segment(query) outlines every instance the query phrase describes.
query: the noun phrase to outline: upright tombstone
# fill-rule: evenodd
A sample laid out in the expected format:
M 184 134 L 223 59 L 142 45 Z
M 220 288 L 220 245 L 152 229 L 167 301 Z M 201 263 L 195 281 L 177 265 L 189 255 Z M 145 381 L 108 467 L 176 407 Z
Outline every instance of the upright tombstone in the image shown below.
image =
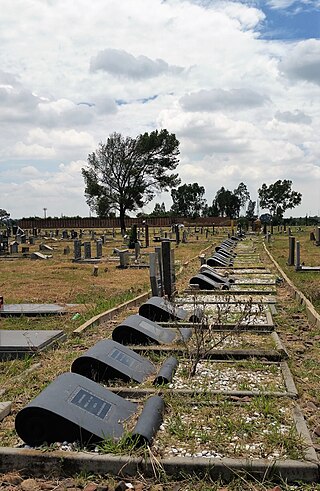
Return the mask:
M 88 241 L 83 243 L 84 249 L 84 258 L 87 259 L 91 259 L 91 242 Z
M 77 261 L 81 259 L 81 241 L 77 239 L 75 240 L 74 241 L 74 260 Z
M 296 255 L 295 266 L 295 270 L 298 271 L 301 269 L 300 258 L 300 241 L 297 241 L 296 244 Z
M 91 240 L 95 240 L 95 237 L 96 233 L 93 229 L 91 232 Z
M 149 247 L 150 243 L 149 234 L 149 226 L 146 222 L 145 227 L 145 247 Z
M 27 238 L 26 234 L 24 234 L 20 236 L 21 245 L 22 244 L 26 244 Z
M 18 253 L 19 243 L 16 241 L 10 243 L 10 254 L 14 254 Z
M 68 239 L 69 237 L 68 232 L 67 230 L 63 230 L 62 233 L 62 239 Z
M 135 248 L 135 244 L 138 240 L 137 231 L 137 224 L 133 224 L 131 228 L 130 239 L 129 243 L 129 247 L 130 249 L 134 249 Z
M 78 233 L 74 230 L 71 230 L 71 239 L 73 240 L 77 238 L 78 237 Z
M 180 230 L 179 225 L 176 225 L 175 227 L 176 243 L 178 246 L 180 243 Z
M 183 230 L 182 239 L 182 243 L 187 243 L 187 231 L 185 230 Z
M 295 237 L 290 235 L 289 238 L 289 249 L 288 266 L 293 266 L 295 263 Z
M 96 243 L 96 258 L 101 258 L 102 256 L 102 240 L 97 240 Z
M 172 274 L 172 265 L 171 246 L 171 242 L 166 240 L 162 241 L 161 251 L 162 255 L 163 278 L 164 294 L 168 296 L 169 300 L 170 300 L 172 296 L 174 291 L 173 287 Z
M 119 251 L 119 255 L 120 263 L 119 267 L 120 269 L 124 269 L 128 268 L 129 264 L 129 255 L 128 251 L 124 250 L 123 251 Z
M 137 261 L 139 259 L 140 255 L 140 242 L 137 241 L 135 244 L 135 260 Z
M 316 246 L 320 246 L 320 227 L 317 227 L 316 230 Z
M 154 251 L 153 253 L 149 253 L 149 266 L 150 280 L 150 284 L 153 297 L 154 296 L 159 296 L 160 293 L 159 288 L 159 278 L 157 264 L 157 255 Z

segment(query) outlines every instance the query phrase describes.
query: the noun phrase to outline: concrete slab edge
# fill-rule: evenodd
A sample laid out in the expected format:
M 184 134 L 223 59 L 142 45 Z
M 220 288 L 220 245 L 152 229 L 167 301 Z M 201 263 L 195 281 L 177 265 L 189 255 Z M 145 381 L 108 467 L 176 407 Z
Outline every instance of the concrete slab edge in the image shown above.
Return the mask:
M 221 477 L 228 482 L 238 474 L 250 476 L 260 479 L 280 478 L 289 482 L 299 481 L 310 482 L 317 482 L 319 477 L 318 465 L 314 462 L 290 460 L 284 461 L 280 460 L 276 461 L 225 458 L 219 459 L 191 458 L 178 458 L 162 459 L 156 462 L 152 459 L 145 459 L 127 456 L 99 455 L 93 455 L 81 452 L 76 453 L 57 451 L 48 453 L 32 450 L 5 448 L 0 448 L 0 472 L 18 471 L 35 476 L 51 475 L 62 476 L 73 475 L 80 472 L 86 472 L 101 475 L 109 474 L 118 476 L 131 477 L 142 474 L 147 477 L 154 477 L 155 473 L 163 471 L 171 476 L 181 477 L 194 474 L 198 476 L 209 475 L 215 479 Z
M 305 419 L 300 407 L 297 405 L 294 407 L 293 414 L 297 431 L 301 436 L 305 442 L 307 446 L 305 453 L 306 460 L 314 463 L 319 464 L 319 462 L 316 451 L 315 451 Z
M 298 398 L 298 392 L 294 382 L 294 380 L 288 365 L 286 362 L 281 362 L 280 364 L 284 381 L 288 394 L 291 394 L 291 397 L 296 398 Z
M 284 359 L 288 359 L 289 357 L 289 355 L 278 334 L 276 331 L 272 331 L 271 334 L 271 336 L 273 340 L 275 343 L 277 351 L 279 351 Z
M 288 277 L 284 272 L 280 266 L 268 250 L 265 244 L 263 244 L 265 251 L 270 259 L 273 263 L 281 275 L 293 291 L 296 299 L 297 299 L 306 307 L 306 311 L 309 322 L 317 327 L 320 327 L 320 315 L 315 309 L 312 303 L 305 296 L 294 284 Z
M 12 402 L 10 401 L 3 401 L 5 402 L 0 402 L 0 421 L 1 421 L 11 412 Z

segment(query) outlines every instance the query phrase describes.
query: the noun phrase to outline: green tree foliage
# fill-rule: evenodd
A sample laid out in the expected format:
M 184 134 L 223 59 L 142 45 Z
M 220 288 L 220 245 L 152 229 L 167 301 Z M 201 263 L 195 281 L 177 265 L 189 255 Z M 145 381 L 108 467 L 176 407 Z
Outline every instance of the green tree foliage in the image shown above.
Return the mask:
M 260 202 L 261 207 L 269 210 L 273 221 L 276 217 L 282 219 L 284 213 L 287 209 L 291 209 L 300 204 L 302 197 L 301 193 L 292 190 L 292 180 L 279 180 L 274 183 L 268 186 L 264 183 L 258 191 Z
M 181 186 L 176 189 L 172 189 L 171 194 L 172 199 L 173 203 L 171 210 L 172 214 L 177 216 L 188 217 L 193 218 L 200 217 L 202 210 L 205 205 L 206 201 L 203 197 L 205 193 L 205 189 L 203 186 L 199 186 L 197 182 L 192 184 L 185 184 Z
M 153 199 L 156 193 L 162 191 L 167 191 L 171 188 L 179 185 L 180 181 L 177 174 L 166 172 L 175 170 L 179 162 L 178 158 L 179 152 L 179 142 L 174 135 L 163 129 L 139 135 L 135 138 L 125 137 L 118 133 L 114 133 L 109 136 L 106 143 L 100 142 L 98 149 L 89 155 L 87 167 L 81 170 L 85 181 L 85 194 L 87 202 L 91 209 L 96 212 L 98 216 L 104 217 L 115 211 L 119 212 L 121 229 L 125 232 L 125 217 L 127 212 L 137 210 Z
M 156 203 L 154 209 L 148 216 L 153 217 L 164 217 L 169 215 L 169 212 L 167 212 L 165 206 L 164 202 L 160 203 Z
M 238 197 L 240 201 L 240 207 L 244 207 L 246 203 L 250 200 L 250 193 L 249 193 L 246 185 L 245 185 L 242 181 L 234 191 L 234 195 Z
M 240 197 L 233 192 L 223 187 L 221 187 L 217 192 L 214 200 L 212 206 L 212 210 L 215 216 L 220 216 L 225 217 L 235 218 L 239 217 L 240 209 L 241 205 L 241 201 Z
M 246 218 L 249 220 L 253 220 L 256 218 L 255 211 L 256 201 L 249 200 L 248 207 L 247 205 Z

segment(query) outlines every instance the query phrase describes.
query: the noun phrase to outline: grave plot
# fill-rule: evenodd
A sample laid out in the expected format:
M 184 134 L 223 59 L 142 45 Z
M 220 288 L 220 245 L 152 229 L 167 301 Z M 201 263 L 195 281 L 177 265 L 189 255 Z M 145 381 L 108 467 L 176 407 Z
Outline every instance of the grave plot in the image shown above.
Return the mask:
M 201 310 L 203 315 L 202 320 L 202 325 L 205 327 L 232 326 L 240 328 L 249 328 L 253 326 L 261 328 L 272 328 L 274 325 L 270 309 L 268 305 L 256 304 L 251 304 L 250 302 L 246 304 L 235 304 L 221 303 L 205 305 L 198 304 L 194 305 L 189 303 L 181 304 L 182 308 L 189 313 L 191 317 L 196 308 Z M 194 321 L 191 325 L 197 324 Z M 184 321 L 182 325 L 187 325 Z
M 53 346 L 55 343 L 64 341 L 66 337 L 65 333 L 61 330 L 0 330 L 0 360 L 8 360 L 16 358 L 20 358 L 38 353 Z
M 241 359 L 254 357 L 274 361 L 279 361 L 289 357 L 278 335 L 275 331 L 271 332 L 261 331 L 234 331 L 218 329 L 220 330 L 212 330 L 208 331 L 208 336 L 205 340 L 205 352 L 202 356 L 203 359 Z M 192 355 L 198 346 L 198 343 L 195 332 L 187 344 L 183 344 L 179 346 L 162 345 L 138 346 L 130 346 L 135 351 L 148 357 L 156 355 L 172 353 L 173 355 L 180 354 L 181 356 Z
M 261 295 L 257 296 L 241 294 L 235 295 L 229 293 L 227 294 L 223 291 L 215 291 L 210 294 L 208 293 L 204 293 L 201 291 L 197 291 L 192 294 L 180 294 L 176 296 L 174 302 L 179 306 L 183 304 L 193 304 L 197 303 L 205 305 L 210 304 L 222 303 L 233 304 L 246 304 L 250 302 L 253 304 L 276 304 L 276 297 L 269 295 Z
M 23 303 L 19 304 L 8 304 L 4 303 L 0 308 L 0 317 L 25 316 L 30 316 L 53 315 L 60 315 L 64 314 L 68 312 L 68 305 L 64 306 L 56 304 L 27 304 Z
M 175 363 L 161 355 L 158 363 L 163 366 L 167 361 L 171 362 L 171 368 L 165 377 L 150 376 L 141 383 L 132 380 L 124 382 L 118 379 L 109 380 L 106 387 L 124 397 L 137 397 L 142 394 L 151 394 L 158 390 L 159 384 L 163 393 L 170 392 L 181 395 L 201 393 L 221 394 L 242 397 L 240 396 L 269 395 L 275 397 L 286 397 L 297 398 L 297 393 L 290 370 L 285 362 L 277 363 L 269 363 L 256 360 L 236 361 L 217 361 L 202 359 L 198 361 L 177 356 L 173 359 Z M 160 384 L 156 380 L 160 380 Z
M 275 278 L 270 275 L 269 279 L 268 277 L 263 278 L 255 276 L 254 278 L 247 277 L 247 278 L 242 276 L 241 278 L 239 277 L 234 278 L 235 280 L 235 285 L 247 285 L 245 284 L 252 285 L 273 285 L 277 284 Z
M 251 401 L 244 403 L 235 403 L 226 399 L 191 399 L 165 395 L 166 409 L 164 419 L 151 450 L 158 459 L 185 458 L 210 459 L 209 465 L 213 465 L 215 459 L 230 459 L 265 460 L 264 465 L 271 465 L 275 461 L 307 461 L 313 459 L 315 454 L 309 447 L 310 441 L 306 428 L 301 429 L 301 414 L 298 407 L 290 400 L 259 397 L 254 397 Z M 232 460 L 227 462 L 232 468 Z

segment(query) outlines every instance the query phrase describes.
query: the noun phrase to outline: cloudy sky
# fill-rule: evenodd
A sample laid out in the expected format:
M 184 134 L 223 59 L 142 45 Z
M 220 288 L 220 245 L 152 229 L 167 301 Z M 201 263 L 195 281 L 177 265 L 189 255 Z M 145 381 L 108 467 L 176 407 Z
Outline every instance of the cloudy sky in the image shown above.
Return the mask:
M 209 205 L 220 186 L 233 190 L 243 180 L 255 200 L 261 183 L 269 184 L 279 179 L 292 179 L 294 188 L 303 194 L 302 204 L 286 215 L 320 214 L 320 0 L 244 0 L 240 1 L 190 0 L 1 0 L 0 27 L 0 208 L 4 208 L 15 218 L 26 216 L 43 216 L 46 207 L 48 216 L 75 215 L 89 216 L 89 209 L 85 201 L 81 168 L 86 165 L 87 156 L 114 131 L 135 137 L 142 132 L 165 128 L 178 136 L 181 152 L 178 170 L 183 183 L 197 182 L 205 187 Z M 172 204 L 169 193 L 157 197 L 155 201 Z M 153 210 L 154 203 L 144 211 Z

